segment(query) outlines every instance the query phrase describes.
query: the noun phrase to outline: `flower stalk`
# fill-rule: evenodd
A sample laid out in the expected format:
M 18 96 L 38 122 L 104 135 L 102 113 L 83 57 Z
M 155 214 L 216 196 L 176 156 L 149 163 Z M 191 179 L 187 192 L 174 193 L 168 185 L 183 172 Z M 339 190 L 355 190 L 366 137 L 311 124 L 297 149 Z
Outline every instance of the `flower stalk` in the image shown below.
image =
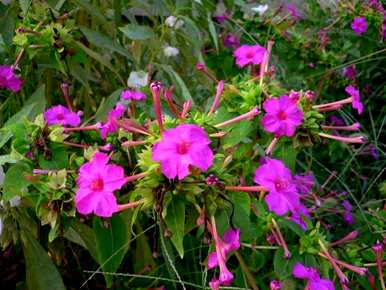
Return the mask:
M 216 125 L 213 127 L 220 128 L 239 122 L 243 120 L 248 120 L 254 117 L 260 113 L 258 107 L 254 107 L 252 110 L 246 113 L 234 118 L 218 124 Z
M 339 141 L 345 143 L 351 143 L 362 144 L 366 141 L 365 140 L 363 136 L 359 136 L 349 137 L 339 136 L 322 133 L 318 133 L 319 136 L 325 138 L 334 140 Z

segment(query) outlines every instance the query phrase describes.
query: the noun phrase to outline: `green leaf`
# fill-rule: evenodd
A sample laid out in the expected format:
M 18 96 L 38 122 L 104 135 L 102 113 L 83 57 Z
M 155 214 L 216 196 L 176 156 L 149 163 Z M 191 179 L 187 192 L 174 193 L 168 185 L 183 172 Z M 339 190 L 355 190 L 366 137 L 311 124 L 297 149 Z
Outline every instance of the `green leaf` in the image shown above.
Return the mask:
M 182 260 L 184 253 L 183 240 L 184 236 L 185 214 L 185 203 L 183 199 L 174 196 L 172 200 L 169 204 L 167 208 L 167 214 L 165 218 L 165 222 L 168 228 L 172 232 L 171 240 Z
M 13 134 L 8 130 L 0 130 L 0 148 L 1 148 L 12 138 Z
M 218 52 L 218 38 L 213 21 L 212 20 L 211 14 L 208 11 L 207 18 L 209 30 L 209 32 L 211 36 L 217 52 Z
M 102 121 L 106 120 L 108 112 L 115 106 L 120 97 L 120 95 L 122 91 L 122 89 L 120 88 L 115 91 L 109 96 L 105 99 L 103 99 L 95 114 L 95 120 L 98 121 Z
M 16 123 L 18 123 L 22 122 L 24 118 L 26 118 L 30 120 L 33 120 L 36 116 L 44 111 L 46 105 L 45 92 L 45 85 L 41 85 L 31 96 L 25 103 L 23 107 L 19 112 L 9 119 L 7 121 L 4 125 L 4 128 L 10 127 Z
M 33 237 L 28 231 L 22 230 L 22 240 L 24 256 L 26 267 L 26 277 L 28 289 L 33 290 L 49 290 L 53 289 L 58 290 L 66 290 L 61 277 L 57 269 L 47 254 L 47 253 L 38 242 Z
M 93 228 L 96 240 L 96 247 L 99 263 L 104 272 L 115 272 L 120 265 L 129 247 L 130 232 L 127 220 L 124 220 L 121 215 L 115 214 L 110 220 L 110 225 L 105 225 L 100 218 L 94 218 L 93 224 Z M 112 275 L 105 275 L 106 284 L 109 289 L 112 285 Z
M 299 261 L 300 257 L 297 253 L 293 253 L 292 251 L 292 255 L 290 259 L 288 259 L 284 258 L 284 250 L 281 248 L 275 252 L 274 257 L 273 265 L 274 267 L 274 271 L 277 276 L 280 280 L 284 280 L 292 275 L 292 270 L 295 263 Z
M 26 15 L 30 7 L 32 0 L 19 0 L 19 4 L 21 9 L 22 9 L 24 16 Z
M 7 154 L 5 155 L 1 155 L 0 158 L 0 165 L 4 165 L 6 163 L 15 163 L 20 159 L 18 159 L 14 156 L 11 154 Z
M 134 40 L 146 40 L 152 38 L 154 35 L 153 31 L 147 26 L 143 26 L 135 24 L 128 24 L 128 25 L 121 27 L 119 27 L 119 30 L 128 38 Z
M 129 59 L 131 59 L 131 57 L 127 50 L 122 46 L 118 43 L 116 42 L 112 39 L 96 31 L 90 29 L 86 27 L 80 27 L 81 32 L 85 35 L 88 41 L 94 45 L 101 48 L 107 49 L 107 50 L 116 52 L 128 58 Z
M 99 262 L 98 252 L 97 250 L 96 243 L 96 239 L 94 231 L 88 226 L 84 224 L 77 223 L 72 225 L 71 226 L 66 232 L 65 231 L 64 237 L 73 242 L 76 243 L 81 246 L 88 250 L 90 254 L 98 264 Z
M 28 186 L 32 183 L 24 177 L 27 173 L 31 173 L 31 168 L 27 163 L 23 162 L 18 162 L 10 167 L 7 171 L 5 176 L 3 188 L 3 196 L 4 200 L 8 201 L 14 197 L 18 195 L 20 196 L 24 196 Z
M 297 150 L 294 149 L 292 143 L 281 143 L 279 142 L 273 152 L 274 159 L 275 158 L 283 161 L 288 168 L 293 172 L 295 171 L 296 164 Z
M 81 6 L 94 17 L 92 18 L 96 20 L 101 24 L 103 24 L 103 27 L 107 30 L 105 31 L 110 31 L 111 26 L 110 22 L 108 22 L 106 18 L 102 13 L 99 8 L 98 8 L 90 3 L 90 1 L 84 0 L 76 0 L 77 3 Z
M 124 81 L 121 76 L 114 68 L 108 59 L 100 54 L 89 48 L 79 41 L 75 41 L 76 44 L 88 55 L 92 58 L 97 61 L 101 64 L 109 69 L 116 74 L 116 75 L 121 82 L 124 83 Z

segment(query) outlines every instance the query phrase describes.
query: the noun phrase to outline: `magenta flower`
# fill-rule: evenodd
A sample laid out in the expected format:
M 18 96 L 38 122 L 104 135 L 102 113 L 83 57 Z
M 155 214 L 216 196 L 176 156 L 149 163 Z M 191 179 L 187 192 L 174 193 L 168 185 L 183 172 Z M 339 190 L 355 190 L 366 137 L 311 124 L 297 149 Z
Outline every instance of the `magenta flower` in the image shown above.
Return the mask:
M 125 107 L 122 103 L 117 103 L 114 109 L 111 110 L 108 114 L 107 122 L 106 123 L 102 123 L 99 128 L 100 130 L 100 134 L 102 139 L 106 139 L 107 135 L 113 133 L 114 133 L 119 129 L 119 125 L 117 124 L 117 120 L 122 117 L 125 111 Z
M 359 90 L 354 87 L 351 85 L 350 85 L 345 88 L 346 93 L 347 93 L 351 96 L 352 100 L 352 107 L 358 111 L 358 114 L 362 114 L 364 107 L 363 103 L 361 102 Z
M 308 280 L 307 287 L 307 289 L 312 290 L 336 290 L 332 281 L 327 279 L 322 279 L 317 269 L 311 267 L 307 267 L 300 263 L 296 263 L 293 269 L 293 276 L 297 278 L 302 279 Z
M 274 159 L 266 159 L 265 163 L 255 170 L 254 182 L 266 188 L 270 192 L 265 197 L 265 201 L 268 205 L 269 209 L 279 215 L 284 215 L 301 202 L 294 182 L 290 170 L 286 167 L 282 161 Z
M 108 155 L 97 151 L 93 156 L 92 160 L 82 165 L 79 170 L 79 174 L 76 182 L 79 188 L 76 193 L 75 200 L 77 211 L 82 214 L 89 214 L 93 212 L 98 216 L 103 217 L 110 217 L 118 210 L 118 206 L 116 198 L 113 192 L 120 189 L 126 182 L 123 168 L 116 165 L 108 164 L 109 160 Z
M 142 101 L 146 99 L 146 95 L 143 92 L 135 90 L 125 89 L 127 90 L 123 90 L 121 94 L 121 98 L 125 100 L 138 101 Z
M 270 283 L 270 290 L 281 290 L 281 285 L 280 281 L 276 280 L 272 280 Z
M 351 23 L 351 27 L 355 34 L 360 35 L 361 35 L 366 32 L 367 28 L 367 24 L 366 19 L 365 17 L 356 16 Z
M 155 144 L 152 149 L 152 160 L 160 162 L 163 174 L 170 179 L 177 177 L 180 180 L 184 179 L 189 173 L 189 166 L 191 165 L 199 168 L 200 170 L 205 171 L 213 164 L 213 153 L 209 146 L 211 142 L 204 130 L 196 125 L 190 124 L 181 124 L 175 128 L 164 131 L 162 139 Z
M 355 80 L 357 72 L 356 73 L 356 69 L 354 65 L 350 65 L 352 66 L 349 66 L 343 69 L 343 73 L 344 77 L 350 80 Z
M 263 107 L 266 113 L 262 119 L 262 124 L 265 131 L 273 133 L 278 137 L 282 136 L 286 136 L 290 137 L 294 135 L 297 127 L 302 123 L 303 117 L 303 113 L 294 101 L 290 99 L 287 95 L 284 95 L 279 98 L 272 98 L 267 100 L 263 103 Z
M 16 77 L 11 66 L 5 65 L 0 65 L 0 88 L 4 88 L 14 92 L 16 92 L 20 91 L 22 83 L 22 79 L 21 81 L 18 77 Z
M 297 21 L 301 19 L 301 16 L 295 5 L 292 3 L 288 3 L 286 6 L 287 11 L 295 21 Z
M 314 185 L 314 177 L 311 171 L 307 174 L 303 175 L 295 175 L 294 178 L 294 182 L 298 192 L 302 194 L 309 194 L 311 190 Z
M 79 126 L 79 125 L 81 121 L 80 117 L 81 113 L 76 113 L 71 111 L 67 108 L 61 105 L 57 105 L 50 108 L 46 111 L 44 113 L 44 118 L 47 123 L 49 126 L 53 125 L 70 126 L 74 127 Z
M 249 64 L 256 65 L 262 63 L 263 60 L 266 53 L 267 52 L 265 48 L 257 44 L 255 45 L 243 45 L 237 48 L 233 53 L 233 55 L 236 59 L 236 63 L 239 67 L 243 67 Z
M 352 207 L 351 203 L 347 200 L 344 200 L 342 203 L 343 209 L 344 207 L 343 217 L 347 224 L 352 225 L 353 223 L 353 216 L 351 212 L 353 207 Z
M 240 233 L 239 229 L 235 229 L 231 228 L 225 232 L 223 241 L 218 235 L 216 227 L 214 223 L 209 227 L 215 242 L 215 251 L 209 254 L 208 261 L 208 269 L 211 269 L 215 267 L 219 267 L 220 273 L 218 280 L 215 278 L 211 281 L 213 286 L 225 285 L 229 285 L 233 279 L 233 275 L 228 269 L 226 265 L 227 255 L 228 257 L 229 252 L 236 250 L 240 247 L 239 237 Z M 215 287 L 211 289 L 216 289 Z
M 232 33 L 228 33 L 230 34 L 225 35 L 223 42 L 225 47 L 228 48 L 232 49 L 236 49 L 240 44 L 240 37 L 236 34 Z
M 209 283 L 209 285 L 211 289 L 212 290 L 219 290 L 220 288 L 221 283 L 220 282 L 217 278 L 214 277 Z
M 267 189 L 268 193 L 265 197 L 265 202 L 267 203 L 269 210 L 274 212 L 278 215 L 284 215 L 289 212 L 291 212 L 291 220 L 298 224 L 302 229 L 306 229 L 307 227 L 302 218 L 305 217 L 310 217 L 307 209 L 300 201 L 300 196 L 295 182 L 290 171 L 281 160 L 269 159 L 267 158 L 264 164 L 262 165 L 255 171 L 254 182 Z
M 230 228 L 224 233 L 223 242 L 220 246 L 224 249 L 220 250 L 225 253 L 225 257 L 226 256 L 232 251 L 237 250 L 240 246 L 240 231 L 241 230 L 237 229 Z M 208 269 L 211 269 L 219 266 L 216 251 L 209 253 L 208 262 Z

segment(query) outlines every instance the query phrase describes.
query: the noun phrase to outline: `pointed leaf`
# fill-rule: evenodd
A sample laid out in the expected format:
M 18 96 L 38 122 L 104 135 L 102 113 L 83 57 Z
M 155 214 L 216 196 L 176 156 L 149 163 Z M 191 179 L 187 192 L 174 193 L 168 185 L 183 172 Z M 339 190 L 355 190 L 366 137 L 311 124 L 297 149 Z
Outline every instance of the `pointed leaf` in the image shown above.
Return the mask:
M 26 277 L 28 289 L 33 290 L 49 290 L 53 289 L 58 290 L 66 290 L 64 285 L 61 277 L 57 269 L 47 254 L 47 253 L 38 242 L 33 237 L 28 231 L 22 231 L 22 239 L 23 249 L 26 267 Z
M 171 240 L 173 244 L 177 250 L 182 260 L 184 253 L 183 240 L 184 236 L 185 214 L 185 205 L 184 201 L 180 198 L 173 197 L 172 201 L 169 204 L 167 208 L 167 214 L 165 220 L 166 225 L 171 232 L 172 233 Z
M 109 221 L 110 224 L 104 224 L 100 218 L 94 218 L 93 224 L 93 228 L 96 240 L 96 247 L 99 263 L 104 272 L 115 272 L 119 267 L 129 247 L 130 232 L 127 220 L 124 220 L 121 215 L 115 214 Z M 105 275 L 106 284 L 108 289 L 112 286 L 112 281 L 113 277 L 110 275 Z

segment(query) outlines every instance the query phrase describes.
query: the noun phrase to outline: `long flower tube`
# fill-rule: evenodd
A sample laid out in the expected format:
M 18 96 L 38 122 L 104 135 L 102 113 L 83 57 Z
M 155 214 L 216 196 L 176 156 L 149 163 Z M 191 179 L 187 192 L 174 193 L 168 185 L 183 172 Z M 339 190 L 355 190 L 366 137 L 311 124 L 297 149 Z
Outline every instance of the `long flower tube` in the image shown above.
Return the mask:
M 258 107 L 254 107 L 253 109 L 246 113 L 231 119 L 215 125 L 213 127 L 220 128 L 239 122 L 243 120 L 248 120 L 254 117 L 260 113 L 260 109 L 259 111 Z
M 365 142 L 365 138 L 362 136 L 349 137 L 339 136 L 322 133 L 318 133 L 319 136 L 325 138 L 331 139 L 345 143 L 353 143 L 362 144 Z

